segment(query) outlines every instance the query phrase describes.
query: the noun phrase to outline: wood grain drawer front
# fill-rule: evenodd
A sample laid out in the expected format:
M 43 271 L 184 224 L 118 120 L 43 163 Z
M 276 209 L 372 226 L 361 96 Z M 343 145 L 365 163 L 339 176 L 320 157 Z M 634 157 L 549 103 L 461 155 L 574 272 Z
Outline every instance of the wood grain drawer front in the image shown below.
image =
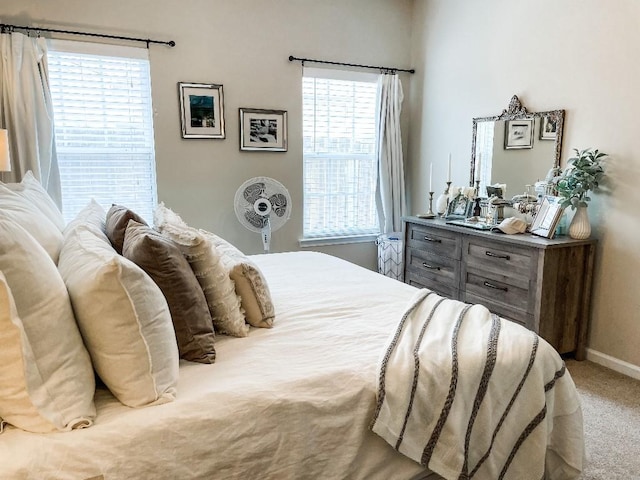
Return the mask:
M 509 305 L 499 302 L 494 302 L 482 296 L 475 295 L 467 291 L 463 300 L 467 303 L 485 305 L 491 312 L 496 314 L 503 318 L 513 321 L 524 326 L 534 331 L 534 323 L 532 315 L 519 309 L 513 308 Z
M 461 256 L 461 249 L 460 236 L 453 232 L 433 228 L 425 227 L 421 225 L 409 224 L 407 237 L 408 239 L 408 247 L 429 252 L 438 255 L 459 260 Z
M 485 275 L 478 275 L 467 271 L 465 291 L 475 296 L 484 298 L 493 303 L 501 303 L 524 312 L 528 311 L 529 290 L 513 284 L 491 278 Z
M 442 296 L 455 299 L 459 299 L 459 290 L 450 284 L 443 283 L 433 279 L 421 276 L 413 272 L 409 271 L 405 275 L 405 282 L 417 288 L 427 288 Z
M 528 288 L 533 273 L 532 266 L 534 262 L 531 249 L 524 249 L 509 245 L 484 243 L 469 239 L 465 244 L 465 259 L 468 270 L 476 272 L 483 272 L 495 279 L 499 279 L 504 282 L 524 289 Z
M 457 288 L 459 283 L 460 269 L 460 262 L 454 259 L 436 255 L 420 250 L 407 248 L 406 269 L 420 276 Z

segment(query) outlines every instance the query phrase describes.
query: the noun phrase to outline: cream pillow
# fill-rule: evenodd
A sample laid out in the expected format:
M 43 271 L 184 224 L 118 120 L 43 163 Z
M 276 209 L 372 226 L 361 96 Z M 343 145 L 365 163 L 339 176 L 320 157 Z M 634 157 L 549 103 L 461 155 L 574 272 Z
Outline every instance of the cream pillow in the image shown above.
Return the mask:
M 17 427 L 34 432 L 66 431 L 91 425 L 96 413 L 93 401 L 95 386 L 92 366 L 75 321 L 66 288 L 53 262 L 41 246 L 20 226 L 9 220 L 0 220 L 0 289 L 0 417 Z
M 195 229 L 187 226 L 164 223 L 161 232 L 176 244 L 189 263 L 204 293 L 212 318 L 216 332 L 241 337 L 247 336 L 249 329 L 241 309 L 241 302 L 233 283 L 222 263 L 221 258 L 216 248 Z
M 165 403 L 175 399 L 178 376 L 178 348 L 166 300 L 159 288 L 144 271 L 132 262 L 116 253 L 105 234 L 87 226 L 79 225 L 65 233 L 65 241 L 60 256 L 59 269 L 67 286 L 78 324 L 96 371 L 104 383 L 123 404 L 136 407 Z
M 236 292 L 241 296 L 241 303 L 247 320 L 253 327 L 272 328 L 275 317 L 275 312 L 269 288 L 266 280 L 256 264 L 234 246 L 220 237 L 212 233 L 201 230 L 199 231 L 216 247 L 221 256 L 222 262 L 230 277 L 234 281 Z
M 95 201 L 95 199 L 91 199 L 85 207 L 77 214 L 75 218 L 68 223 L 63 231 L 63 237 L 80 225 L 86 226 L 93 231 L 105 233 L 106 216 L 106 212 L 102 206 Z
M 0 184 L 0 218 L 10 219 L 24 228 L 45 250 L 56 264 L 62 243 L 62 234 L 59 228 L 50 221 L 45 214 L 41 212 L 27 199 L 8 188 L 6 184 Z
M 9 183 L 4 185 L 24 198 L 28 200 L 41 212 L 61 231 L 65 229 L 65 222 L 62 213 L 56 204 L 41 184 L 35 177 L 31 171 L 27 171 L 20 183 Z

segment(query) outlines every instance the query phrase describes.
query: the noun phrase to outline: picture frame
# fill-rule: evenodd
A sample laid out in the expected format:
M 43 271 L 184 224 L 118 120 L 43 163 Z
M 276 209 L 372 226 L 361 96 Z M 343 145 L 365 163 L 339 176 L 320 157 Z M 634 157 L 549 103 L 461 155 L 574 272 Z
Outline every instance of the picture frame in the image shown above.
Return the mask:
M 505 122 L 505 126 L 504 149 L 529 149 L 533 148 L 533 139 L 534 119 L 525 119 L 523 120 L 513 120 Z
M 551 239 L 554 235 L 557 226 L 563 213 L 564 209 L 561 205 L 561 200 L 559 197 L 549 196 L 543 196 L 540 206 L 535 216 L 532 224 L 529 230 L 532 234 Z
M 245 151 L 262 151 L 283 152 L 287 152 L 287 111 L 283 110 L 255 109 L 256 108 L 239 108 L 240 134 L 240 150 Z
M 445 215 L 445 219 L 464 219 L 468 217 L 473 207 L 473 200 L 467 196 L 461 193 L 459 193 L 450 201 Z
M 539 140 L 555 140 L 557 135 L 558 122 L 557 118 L 553 118 L 547 115 L 541 117 L 540 125 Z
M 191 83 L 181 82 L 178 85 L 180 104 L 182 138 L 200 138 L 225 139 L 224 103 L 223 85 L 219 84 Z

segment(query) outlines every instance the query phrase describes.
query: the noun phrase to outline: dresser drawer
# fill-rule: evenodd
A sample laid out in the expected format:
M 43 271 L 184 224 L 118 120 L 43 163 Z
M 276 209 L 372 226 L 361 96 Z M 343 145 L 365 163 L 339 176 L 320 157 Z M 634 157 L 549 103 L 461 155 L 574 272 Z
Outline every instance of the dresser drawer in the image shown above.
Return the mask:
M 494 279 L 489 276 L 476 274 L 467 272 L 465 286 L 465 291 L 477 297 L 481 297 L 494 304 L 501 304 L 509 306 L 509 308 L 519 310 L 527 313 L 529 309 L 529 290 L 506 282 L 499 279 Z
M 418 288 L 427 288 L 442 296 L 454 299 L 459 299 L 459 290 L 451 285 L 440 282 L 434 279 L 421 276 L 408 270 L 405 274 L 405 283 Z
M 464 290 L 464 301 L 471 303 L 478 303 L 484 305 L 494 313 L 532 328 L 533 311 L 534 309 L 532 292 L 535 288 L 537 256 L 531 250 L 504 243 L 489 242 L 474 238 L 464 240 L 464 252 L 463 256 L 465 264 L 463 276 Z
M 431 228 L 416 224 L 407 224 L 407 247 L 454 259 L 459 260 L 461 255 L 461 237 L 454 232 L 439 229 L 435 228 Z
M 464 260 L 467 267 L 467 271 L 491 278 L 493 280 L 516 287 L 520 289 L 529 290 L 530 282 L 537 276 L 535 267 L 537 259 L 533 257 L 535 253 L 532 249 L 528 249 L 502 243 L 498 244 L 483 241 L 473 238 L 464 240 Z
M 491 301 L 491 300 L 485 297 L 475 295 L 467 291 L 464 295 L 463 301 L 472 304 L 480 304 L 488 308 L 491 312 L 496 314 L 501 317 L 522 325 L 529 329 L 534 330 L 535 328 L 533 317 L 534 316 L 522 310 L 516 309 L 509 305 L 503 303 Z
M 436 255 L 429 252 L 409 247 L 406 251 L 406 270 L 422 277 L 427 278 L 452 287 L 458 288 L 460 273 L 460 261 L 448 257 Z

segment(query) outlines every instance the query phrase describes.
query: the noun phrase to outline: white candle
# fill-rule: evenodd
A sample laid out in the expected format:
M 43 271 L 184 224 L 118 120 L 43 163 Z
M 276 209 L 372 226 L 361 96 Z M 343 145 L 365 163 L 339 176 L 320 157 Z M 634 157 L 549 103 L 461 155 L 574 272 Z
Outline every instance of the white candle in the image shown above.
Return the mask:
M 478 154 L 476 164 L 475 181 L 479 181 L 480 179 L 481 158 L 481 154 L 479 151 Z
M 449 153 L 448 162 L 448 170 L 447 181 L 450 182 L 451 182 L 451 153 Z
M 430 165 L 429 182 L 429 192 L 433 192 L 432 184 L 433 170 L 433 164 L 431 161 Z

